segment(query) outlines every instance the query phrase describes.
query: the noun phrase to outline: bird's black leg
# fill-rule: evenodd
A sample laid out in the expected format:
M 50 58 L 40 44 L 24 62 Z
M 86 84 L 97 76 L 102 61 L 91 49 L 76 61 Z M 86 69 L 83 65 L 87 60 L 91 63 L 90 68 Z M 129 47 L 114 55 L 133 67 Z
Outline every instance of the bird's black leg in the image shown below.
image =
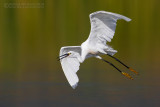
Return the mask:
M 130 67 L 129 67 L 118 59 L 111 55 L 107 54 L 107 55 L 111 57 L 120 63 L 131 71 L 135 73 L 136 74 L 138 74 L 138 72 L 137 72 L 133 69 Z
M 119 71 L 120 73 L 129 78 L 133 80 L 133 78 L 127 73 L 123 72 L 115 66 L 115 65 L 108 61 L 104 59 L 100 59 L 103 61 L 109 64 Z

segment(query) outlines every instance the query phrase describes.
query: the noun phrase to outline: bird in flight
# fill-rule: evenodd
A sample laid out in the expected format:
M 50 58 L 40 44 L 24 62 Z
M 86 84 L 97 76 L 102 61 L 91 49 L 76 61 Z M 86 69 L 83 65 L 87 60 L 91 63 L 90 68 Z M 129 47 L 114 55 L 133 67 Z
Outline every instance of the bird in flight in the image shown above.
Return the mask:
M 124 66 L 128 69 L 136 74 L 138 74 L 138 72 L 137 72 L 128 66 L 123 63 L 118 59 L 113 56 L 113 55 L 118 52 L 105 43 L 110 42 L 114 35 L 116 27 L 116 24 L 117 20 L 122 19 L 128 22 L 132 20 L 131 19 L 119 14 L 103 11 L 96 11 L 98 12 L 91 13 L 89 17 L 90 17 L 91 29 L 88 39 L 79 46 L 66 46 L 61 48 L 60 50 L 60 54 L 58 58 L 60 61 L 62 68 L 67 79 L 72 88 L 74 89 L 77 87 L 79 80 L 79 79 L 76 73 L 79 69 L 80 63 L 83 63 L 85 59 L 92 57 L 98 58 L 99 59 L 109 64 L 119 71 L 121 74 L 131 79 L 134 79 L 127 73 L 123 72 L 110 62 L 104 59 L 99 55 L 101 55 L 105 54 L 114 59 Z

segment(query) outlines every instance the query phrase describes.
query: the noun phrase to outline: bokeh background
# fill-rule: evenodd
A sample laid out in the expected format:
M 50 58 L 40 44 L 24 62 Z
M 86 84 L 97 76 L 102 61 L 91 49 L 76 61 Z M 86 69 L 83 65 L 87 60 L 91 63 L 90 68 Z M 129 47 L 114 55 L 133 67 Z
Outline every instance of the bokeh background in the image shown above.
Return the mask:
M 160 103 L 160 69 L 159 65 L 160 57 L 160 1 L 158 0 L 33 0 L 1 0 L 0 3 L 0 107 L 64 107 L 62 106 L 71 107 L 118 107 L 159 107 Z M 102 56 L 113 63 L 122 70 L 131 74 L 136 79 L 132 81 L 126 78 L 109 65 L 97 59 L 93 58 L 87 59 L 81 66 L 80 70 L 77 72 L 80 79 L 79 85 L 74 91 L 69 85 L 64 75 L 60 64 L 56 58 L 59 54 L 59 51 L 62 46 L 70 46 L 79 45 L 86 40 L 89 34 L 90 30 L 89 14 L 98 10 L 103 10 L 118 13 L 126 16 L 132 19 L 132 21 L 128 23 L 122 20 L 118 21 L 116 32 L 114 38 L 110 44 L 115 49 L 119 51 L 115 56 L 140 73 L 140 75 L 136 76 L 114 60 L 106 56 Z

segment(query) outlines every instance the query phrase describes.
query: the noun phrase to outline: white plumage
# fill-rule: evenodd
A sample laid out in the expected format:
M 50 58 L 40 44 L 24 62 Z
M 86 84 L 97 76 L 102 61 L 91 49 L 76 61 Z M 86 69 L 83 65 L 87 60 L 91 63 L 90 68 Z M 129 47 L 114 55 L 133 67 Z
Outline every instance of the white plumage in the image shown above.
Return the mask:
M 112 48 L 105 43 L 110 42 L 114 35 L 116 27 L 116 23 L 118 19 L 123 19 L 126 21 L 130 21 L 131 19 L 121 15 L 109 12 L 102 11 L 98 11 L 91 14 L 90 13 L 91 30 L 90 34 L 88 38 L 85 42 L 83 42 L 81 46 L 72 46 L 62 47 L 60 51 L 60 55 L 62 68 L 67 79 L 70 85 L 75 89 L 79 81 L 77 74 L 76 74 L 79 69 L 80 63 L 81 63 L 87 58 L 91 57 L 95 57 L 101 59 L 103 59 L 98 55 L 105 54 L 111 55 L 113 56 L 117 51 Z
M 77 75 L 76 73 L 79 69 L 80 63 L 77 58 L 78 57 L 73 57 L 69 56 L 67 57 L 62 59 L 61 62 L 62 68 L 67 79 L 70 85 L 74 88 L 77 86 L 79 80 Z M 81 51 L 80 52 L 81 48 L 80 46 L 71 46 L 67 47 L 62 47 L 60 51 L 60 56 L 70 51 L 73 51 L 78 53 L 82 52 Z

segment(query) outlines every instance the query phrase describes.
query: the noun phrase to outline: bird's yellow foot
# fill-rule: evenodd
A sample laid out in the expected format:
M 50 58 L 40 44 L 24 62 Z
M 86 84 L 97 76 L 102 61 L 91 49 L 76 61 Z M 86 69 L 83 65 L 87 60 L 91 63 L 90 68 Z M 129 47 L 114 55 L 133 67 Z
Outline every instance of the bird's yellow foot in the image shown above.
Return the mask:
M 122 72 L 122 74 L 132 80 L 134 79 L 127 73 L 123 72 Z
M 139 73 L 133 69 L 131 68 L 128 69 L 138 75 Z

